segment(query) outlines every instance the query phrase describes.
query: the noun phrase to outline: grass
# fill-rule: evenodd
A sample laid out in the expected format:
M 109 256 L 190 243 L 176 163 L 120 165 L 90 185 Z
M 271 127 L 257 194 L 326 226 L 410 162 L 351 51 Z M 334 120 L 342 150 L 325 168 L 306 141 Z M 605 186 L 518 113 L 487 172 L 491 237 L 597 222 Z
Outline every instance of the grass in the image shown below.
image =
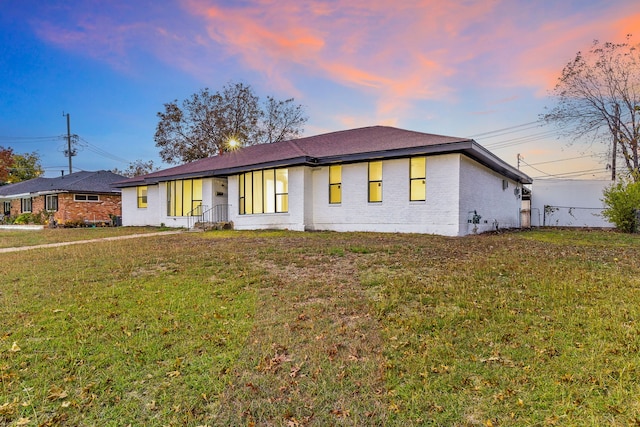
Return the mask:
M 459 426 L 640 425 L 640 260 L 640 237 L 600 231 L 542 230 L 529 232 L 450 238 L 433 236 L 360 233 L 233 232 L 189 233 L 4 254 L 0 260 L 3 273 L 0 301 L 0 425 L 435 425 Z
M 86 240 L 100 238 L 121 236 L 134 234 L 149 233 L 168 230 L 155 227 L 94 227 L 90 228 L 61 228 L 23 231 L 25 230 L 20 230 L 0 229 L 0 248 L 21 247 L 64 242 Z

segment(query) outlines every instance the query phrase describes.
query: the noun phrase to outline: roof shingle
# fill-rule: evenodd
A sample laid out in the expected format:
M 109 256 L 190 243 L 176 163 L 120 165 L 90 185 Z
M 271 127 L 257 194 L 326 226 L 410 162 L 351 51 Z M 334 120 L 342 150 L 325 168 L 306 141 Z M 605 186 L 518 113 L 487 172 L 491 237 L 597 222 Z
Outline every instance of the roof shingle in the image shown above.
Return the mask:
M 41 177 L 0 187 L 0 196 L 8 197 L 20 195 L 43 193 L 76 192 L 89 193 L 112 193 L 120 191 L 112 186 L 113 183 L 127 179 L 123 176 L 106 170 L 96 171 L 97 172 L 83 171 L 53 178 L 45 178 Z
M 530 179 L 481 147 L 471 139 L 423 133 L 385 126 L 373 126 L 341 131 L 267 144 L 248 146 L 241 149 L 133 178 L 114 184 L 121 187 L 125 187 L 158 182 L 185 177 L 221 176 L 266 167 L 290 166 L 355 161 L 365 158 L 379 158 L 421 153 L 425 154 L 440 152 L 464 152 L 482 163 L 496 163 L 494 170 L 507 171 L 524 182 Z

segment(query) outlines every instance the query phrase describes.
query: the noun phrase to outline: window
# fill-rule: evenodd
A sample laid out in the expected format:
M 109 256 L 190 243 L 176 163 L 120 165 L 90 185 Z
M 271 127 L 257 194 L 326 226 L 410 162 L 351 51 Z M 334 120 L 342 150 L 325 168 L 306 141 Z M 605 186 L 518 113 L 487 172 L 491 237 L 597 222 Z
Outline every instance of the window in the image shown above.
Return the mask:
M 140 208 L 147 208 L 147 186 L 138 186 L 137 189 L 137 207 Z
M 9 216 L 11 213 L 11 201 L 4 201 L 3 206 L 3 212 L 5 216 Z
M 368 190 L 368 202 L 382 202 L 382 161 L 375 161 L 373 162 L 369 162 L 368 173 L 368 179 L 369 183 Z
M 81 194 L 75 194 L 74 197 L 74 201 L 84 201 L 97 202 L 101 199 L 99 199 L 99 195 Z
M 57 193 L 52 195 L 46 195 L 45 198 L 45 210 L 50 212 L 54 212 L 58 210 L 58 197 Z
M 202 179 L 190 179 L 188 180 L 179 180 L 167 182 L 167 216 L 195 216 L 201 214 L 202 206 Z
M 268 169 L 264 170 L 244 173 L 239 175 L 239 214 L 281 213 L 288 212 L 288 169 Z
M 426 201 L 426 157 L 415 157 L 410 159 L 410 201 Z
M 329 204 L 337 204 L 341 203 L 341 165 L 334 165 L 329 167 Z
M 32 199 L 30 198 L 25 198 L 21 199 L 21 212 L 24 213 L 28 213 L 32 211 Z

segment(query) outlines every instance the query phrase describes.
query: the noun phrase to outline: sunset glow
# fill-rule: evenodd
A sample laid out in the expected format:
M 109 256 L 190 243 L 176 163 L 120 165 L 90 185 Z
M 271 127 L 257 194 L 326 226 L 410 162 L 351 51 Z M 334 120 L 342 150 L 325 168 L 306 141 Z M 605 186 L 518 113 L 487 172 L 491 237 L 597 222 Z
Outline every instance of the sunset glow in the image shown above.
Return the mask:
M 472 136 L 534 122 L 551 102 L 548 96 L 565 64 L 580 50 L 588 50 L 593 40 L 623 42 L 626 34 L 636 32 L 635 42 L 640 41 L 640 9 L 636 0 L 594 0 L 577 3 L 492 0 L 477 2 L 418 0 L 392 3 L 385 0 L 335 0 L 331 1 L 255 0 L 240 2 L 208 0 L 177 0 L 145 4 L 118 0 L 106 3 L 82 2 L 71 6 L 64 2 L 15 2 L 0 14 L 1 33 L 6 45 L 2 86 L 3 97 L 0 136 L 58 135 L 66 130 L 58 116 L 63 109 L 72 115 L 72 131 L 123 160 L 158 159 L 153 139 L 158 113 L 166 102 L 185 99 L 205 86 L 216 90 L 232 80 L 250 83 L 262 97 L 293 98 L 305 106 L 310 117 L 305 135 L 353 127 L 386 124 L 419 131 L 458 136 Z M 517 143 L 516 136 L 477 140 L 514 165 L 519 152 L 531 163 L 585 154 L 588 147 L 569 146 L 550 132 L 543 137 L 523 136 L 529 142 Z M 45 166 L 54 169 L 66 161 L 56 144 L 13 147 L 16 152 L 38 150 Z M 75 161 L 87 170 L 123 167 L 117 160 L 93 156 L 81 149 Z M 550 163 L 544 172 L 552 174 L 561 170 L 605 167 L 591 157 L 585 157 L 586 165 Z M 590 150 L 605 151 L 605 144 L 595 145 Z

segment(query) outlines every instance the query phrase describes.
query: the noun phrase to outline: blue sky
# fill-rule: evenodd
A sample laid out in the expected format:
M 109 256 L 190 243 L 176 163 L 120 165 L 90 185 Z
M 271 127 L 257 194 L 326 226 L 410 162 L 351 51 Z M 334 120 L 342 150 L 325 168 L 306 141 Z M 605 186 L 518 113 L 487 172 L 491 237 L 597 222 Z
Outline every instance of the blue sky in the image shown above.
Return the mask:
M 127 163 L 138 159 L 161 164 L 153 137 L 163 103 L 185 99 L 205 86 L 216 91 L 229 82 L 249 83 L 261 97 L 290 98 L 305 106 L 310 119 L 305 128 L 305 136 L 349 128 L 379 124 L 438 134 L 472 137 L 514 166 L 519 152 L 524 158 L 520 168 L 533 177 L 606 178 L 605 144 L 569 145 L 550 130 L 532 125 L 552 102 L 548 95 L 564 66 L 580 50 L 588 50 L 593 40 L 619 42 L 640 26 L 640 6 L 636 0 L 542 1 L 517 0 L 443 1 L 334 0 L 330 1 L 271 0 L 218 1 L 210 0 L 112 1 L 0 0 L 0 145 L 20 153 L 37 151 L 49 177 L 69 168 L 65 150 L 66 119 L 62 113 L 70 113 L 71 132 L 81 137 L 73 170 L 126 169 Z

